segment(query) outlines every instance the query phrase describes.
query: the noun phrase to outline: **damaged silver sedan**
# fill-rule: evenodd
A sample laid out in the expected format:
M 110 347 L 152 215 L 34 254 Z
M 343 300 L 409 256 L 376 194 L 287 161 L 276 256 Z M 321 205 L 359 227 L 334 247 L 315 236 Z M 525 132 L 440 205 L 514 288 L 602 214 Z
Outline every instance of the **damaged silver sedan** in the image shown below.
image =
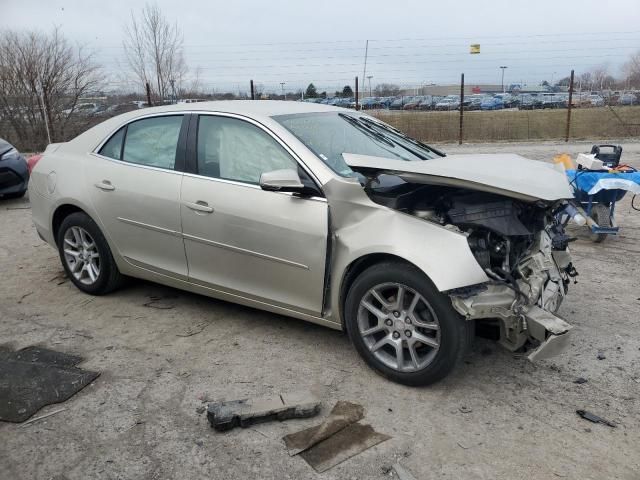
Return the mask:
M 574 272 L 563 227 L 572 210 L 566 199 L 573 197 L 564 174 L 548 164 L 512 155 L 464 155 L 448 156 L 369 116 L 339 108 L 297 102 L 239 101 L 176 105 L 139 110 L 107 120 L 67 143 L 50 145 L 33 170 L 30 191 L 34 222 L 40 237 L 56 248 L 69 278 L 82 292 L 105 295 L 119 286 L 123 276 L 132 276 L 344 330 L 366 362 L 385 377 L 409 385 L 426 385 L 447 376 L 464 353 L 477 327 L 491 332 L 509 350 L 528 351 L 532 360 L 552 355 L 566 346 L 570 326 L 556 315 Z

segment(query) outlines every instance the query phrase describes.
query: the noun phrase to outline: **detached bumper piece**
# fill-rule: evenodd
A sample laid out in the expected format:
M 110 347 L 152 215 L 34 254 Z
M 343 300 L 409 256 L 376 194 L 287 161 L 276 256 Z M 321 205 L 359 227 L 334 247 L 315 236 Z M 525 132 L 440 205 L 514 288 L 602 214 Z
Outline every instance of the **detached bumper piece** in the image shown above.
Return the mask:
M 284 394 L 264 397 L 209 403 L 207 412 L 207 416 L 211 425 L 215 430 L 222 431 L 230 430 L 238 426 L 245 428 L 254 424 L 277 420 L 281 421 L 293 418 L 305 418 L 315 416 L 320 410 L 321 404 L 314 396 L 307 392 L 295 392 Z
M 534 305 L 525 315 L 530 336 L 542 343 L 530 353 L 527 358 L 532 362 L 549 358 L 557 355 L 569 347 L 571 325 L 555 315 Z

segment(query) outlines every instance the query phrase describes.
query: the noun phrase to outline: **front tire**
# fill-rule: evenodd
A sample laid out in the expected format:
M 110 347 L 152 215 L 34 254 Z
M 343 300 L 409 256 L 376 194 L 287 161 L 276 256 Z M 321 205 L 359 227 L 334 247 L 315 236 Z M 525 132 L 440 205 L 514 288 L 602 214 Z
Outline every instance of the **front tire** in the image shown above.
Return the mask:
M 104 236 L 95 222 L 86 213 L 78 212 L 65 217 L 58 231 L 57 242 L 61 261 L 67 275 L 77 288 L 86 293 L 94 295 L 102 295 L 110 292 L 117 288 L 122 282 L 122 277 L 116 265 L 109 247 Z
M 395 382 L 411 386 L 419 386 L 431 384 L 447 376 L 466 352 L 472 325 L 455 312 L 448 297 L 440 292 L 425 274 L 412 265 L 395 262 L 386 262 L 372 266 L 359 275 L 350 287 L 345 304 L 345 323 L 350 339 L 367 364 L 385 377 Z

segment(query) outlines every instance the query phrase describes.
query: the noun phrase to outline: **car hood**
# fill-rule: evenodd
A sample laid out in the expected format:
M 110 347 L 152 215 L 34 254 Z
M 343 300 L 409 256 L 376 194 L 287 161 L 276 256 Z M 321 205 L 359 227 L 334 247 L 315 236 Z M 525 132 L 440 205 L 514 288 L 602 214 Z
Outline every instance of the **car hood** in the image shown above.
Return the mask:
M 564 171 L 552 164 L 528 159 L 516 154 L 481 154 L 455 155 L 423 161 L 408 161 L 363 155 L 343 153 L 344 160 L 352 169 L 365 175 L 373 173 L 387 173 L 396 175 L 408 182 L 462 187 L 499 194 L 527 201 L 545 200 L 550 201 L 572 198 L 573 194 Z

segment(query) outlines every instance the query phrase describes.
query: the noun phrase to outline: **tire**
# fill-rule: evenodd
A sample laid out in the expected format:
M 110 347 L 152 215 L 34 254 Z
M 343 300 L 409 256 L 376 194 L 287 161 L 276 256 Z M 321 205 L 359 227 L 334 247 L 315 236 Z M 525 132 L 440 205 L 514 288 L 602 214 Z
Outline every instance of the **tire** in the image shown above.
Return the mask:
M 591 217 L 599 226 L 608 228 L 612 226 L 610 214 L 610 209 L 606 205 L 598 203 L 592 206 Z M 607 238 L 608 234 L 604 233 L 591 233 L 590 238 L 593 242 L 597 243 L 601 243 Z
M 383 376 L 395 382 L 411 386 L 429 385 L 442 379 L 450 373 L 466 352 L 472 333 L 473 322 L 466 321 L 454 310 L 448 297 L 440 292 L 425 274 L 412 265 L 396 262 L 386 262 L 372 266 L 358 276 L 349 289 L 345 304 L 345 325 L 349 336 L 357 351 L 368 365 Z M 404 291 L 402 306 L 398 307 L 397 301 L 401 287 Z M 412 312 L 411 305 L 418 295 L 417 305 Z M 385 300 L 387 307 L 382 303 L 379 299 Z M 371 306 L 378 312 L 372 313 Z
M 121 285 L 123 278 L 118 269 L 106 240 L 96 223 L 87 214 L 80 212 L 76 212 L 66 217 L 62 222 L 57 235 L 57 243 L 61 261 L 67 275 L 77 288 L 86 293 L 93 295 L 104 295 L 116 289 Z

